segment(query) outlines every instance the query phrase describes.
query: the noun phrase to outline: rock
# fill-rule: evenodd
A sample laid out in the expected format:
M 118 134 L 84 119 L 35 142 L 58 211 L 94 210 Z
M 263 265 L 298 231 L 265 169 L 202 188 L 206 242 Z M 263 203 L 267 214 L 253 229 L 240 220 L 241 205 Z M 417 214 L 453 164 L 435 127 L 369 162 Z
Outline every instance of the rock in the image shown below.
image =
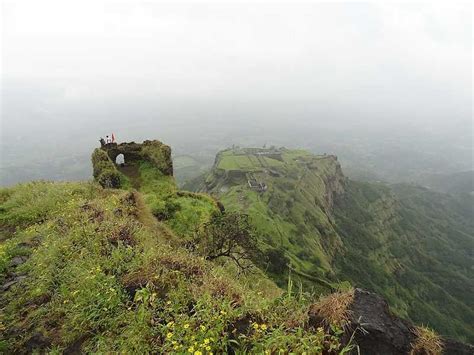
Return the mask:
M 7 291 L 10 287 L 26 278 L 26 276 L 24 275 L 19 275 L 8 281 L 2 285 L 2 289 L 3 291 Z
M 24 263 L 28 258 L 25 256 L 16 256 L 10 260 L 10 265 L 15 267 L 20 265 Z
M 343 343 L 347 343 L 355 331 L 353 341 L 359 348 L 359 353 L 365 355 L 388 355 L 411 354 L 412 346 L 416 339 L 414 330 L 415 326 L 410 322 L 400 318 L 392 313 L 389 309 L 387 302 L 379 295 L 360 289 L 355 289 L 352 302 L 349 308 L 349 324 L 346 328 L 346 333 L 342 338 Z M 450 339 L 442 339 L 444 346 L 443 354 L 452 355 L 474 355 L 474 346 L 466 344 Z M 309 325 L 315 328 L 324 324 L 324 319 L 314 310 L 317 308 L 311 308 L 309 312 Z M 353 349 L 352 354 L 358 354 L 357 349 Z
M 50 340 L 46 338 L 43 334 L 40 333 L 36 333 L 30 338 L 25 342 L 24 347 L 27 353 L 33 353 L 37 352 L 38 349 L 43 349 L 48 348 L 51 344 Z
M 451 339 L 444 339 L 444 347 L 443 354 L 448 355 L 470 355 L 474 354 L 474 346 L 469 344 L 462 343 L 458 341 Z
M 409 322 L 405 321 L 391 313 L 387 303 L 383 298 L 376 294 L 359 289 L 354 290 L 354 300 L 350 307 L 350 318 L 352 329 L 358 328 L 355 337 L 355 341 L 358 345 L 362 354 L 373 355 L 381 354 L 388 355 L 408 354 L 411 348 L 411 344 L 415 338 L 411 330 L 412 326 Z
M 128 167 L 137 166 L 140 162 L 145 161 L 149 163 L 165 175 L 173 176 L 173 165 L 171 157 L 171 148 L 159 141 L 155 140 L 147 140 L 140 144 L 133 142 L 125 142 L 120 144 L 114 143 L 110 143 L 94 150 L 92 156 L 93 174 L 94 178 L 101 186 L 109 188 L 117 188 L 121 187 L 121 176 L 118 170 Z M 123 155 L 125 163 L 117 163 L 117 156 Z

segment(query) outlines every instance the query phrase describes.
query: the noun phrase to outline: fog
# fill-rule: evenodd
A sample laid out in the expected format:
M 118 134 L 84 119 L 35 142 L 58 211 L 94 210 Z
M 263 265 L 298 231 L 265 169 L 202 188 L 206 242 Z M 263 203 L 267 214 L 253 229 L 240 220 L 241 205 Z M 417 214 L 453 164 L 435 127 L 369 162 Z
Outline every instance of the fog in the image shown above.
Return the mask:
M 32 179 L 88 179 L 91 174 L 89 158 L 100 137 L 113 132 L 119 141 L 159 139 L 172 146 L 175 156 L 189 155 L 205 167 L 211 165 L 216 151 L 231 145 L 282 145 L 338 154 L 348 174 L 361 179 L 365 175 L 391 181 L 412 180 L 427 173 L 447 173 L 472 169 L 472 5 L 466 4 L 345 2 L 327 3 L 234 3 L 107 1 L 39 1 L 7 0 L 1 4 L 1 185 L 7 185 Z

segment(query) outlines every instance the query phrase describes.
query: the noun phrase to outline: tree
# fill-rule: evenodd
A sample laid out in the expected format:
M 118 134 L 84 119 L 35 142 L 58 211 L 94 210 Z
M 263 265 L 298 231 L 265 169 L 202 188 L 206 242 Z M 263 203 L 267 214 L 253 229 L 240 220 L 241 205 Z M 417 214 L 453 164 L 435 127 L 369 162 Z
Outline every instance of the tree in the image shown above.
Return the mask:
M 233 260 L 241 270 L 245 270 L 252 266 L 251 260 L 254 260 L 260 253 L 257 244 L 257 239 L 253 228 L 250 223 L 248 215 L 234 212 L 224 212 L 213 216 L 209 222 L 205 223 L 201 229 L 196 234 L 194 245 L 200 254 L 204 256 L 208 260 L 213 260 L 222 257 L 227 257 Z

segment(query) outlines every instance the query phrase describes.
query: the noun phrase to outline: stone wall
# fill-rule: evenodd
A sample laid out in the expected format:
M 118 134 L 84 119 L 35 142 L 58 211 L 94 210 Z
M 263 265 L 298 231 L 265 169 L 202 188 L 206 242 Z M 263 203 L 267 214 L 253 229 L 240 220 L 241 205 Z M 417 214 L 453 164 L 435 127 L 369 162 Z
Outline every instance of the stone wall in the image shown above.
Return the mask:
M 158 169 L 165 175 L 173 176 L 173 166 L 171 156 L 171 148 L 159 141 L 155 140 L 147 140 L 142 143 L 126 142 L 118 144 L 114 143 L 103 144 L 101 148 L 95 149 L 92 155 L 93 175 L 95 180 L 99 182 L 103 187 L 112 188 L 117 188 L 121 187 L 121 174 L 117 168 L 116 159 L 118 155 L 123 154 L 126 165 L 133 165 L 143 161 L 148 162 Z
M 173 175 L 173 166 L 171 156 L 171 148 L 168 146 L 157 140 L 147 140 L 142 143 L 129 142 L 119 143 L 121 144 L 113 143 L 105 144 L 102 148 L 113 162 L 115 162 L 118 155 L 123 153 L 125 161 L 125 164 L 132 164 L 137 163 L 140 161 L 147 161 L 160 170 L 164 175 Z

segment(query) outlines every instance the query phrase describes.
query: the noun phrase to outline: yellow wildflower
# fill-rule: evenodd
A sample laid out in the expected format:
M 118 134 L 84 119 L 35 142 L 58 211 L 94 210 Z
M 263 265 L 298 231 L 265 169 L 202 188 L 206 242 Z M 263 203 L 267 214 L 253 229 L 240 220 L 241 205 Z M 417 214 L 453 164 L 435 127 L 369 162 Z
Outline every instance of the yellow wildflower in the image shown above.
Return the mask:
M 253 326 L 254 329 L 257 330 L 258 330 L 259 327 L 258 323 L 254 323 Z
M 267 328 L 266 324 L 262 324 L 261 323 L 260 328 L 265 331 Z
M 206 329 L 207 328 L 203 325 L 201 325 L 200 328 L 202 331 L 205 331 Z
M 167 338 L 170 339 L 173 335 L 174 334 L 170 332 L 168 333 L 167 334 Z
M 202 355 L 202 352 L 200 351 L 196 351 L 195 350 L 194 355 Z
M 206 348 L 207 351 L 210 351 L 211 349 L 210 345 L 209 347 L 208 345 Z
M 189 328 L 189 324 L 185 324 L 184 327 L 184 329 L 188 329 Z
M 194 347 L 192 346 L 188 348 L 188 352 L 193 353 L 194 353 Z
M 225 315 L 226 315 L 226 312 L 222 310 L 221 309 L 220 314 Z
M 207 338 L 205 339 L 204 340 L 204 344 L 209 344 L 210 340 Z

